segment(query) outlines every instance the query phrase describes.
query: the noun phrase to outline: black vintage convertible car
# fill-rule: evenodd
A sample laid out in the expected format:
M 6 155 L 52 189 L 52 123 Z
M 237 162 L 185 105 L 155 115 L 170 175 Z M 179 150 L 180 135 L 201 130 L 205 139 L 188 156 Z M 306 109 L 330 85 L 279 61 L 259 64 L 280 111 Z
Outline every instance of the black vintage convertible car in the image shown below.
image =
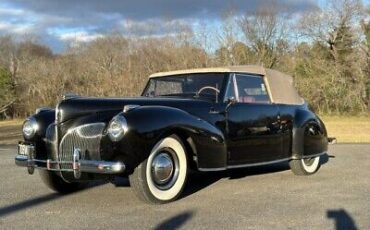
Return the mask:
M 61 193 L 68 193 L 83 188 L 88 181 L 106 179 L 116 176 L 129 177 L 130 183 L 140 198 L 151 203 L 163 203 L 175 200 L 181 193 L 190 169 L 202 171 L 216 171 L 288 161 L 293 173 L 299 175 L 309 175 L 314 173 L 320 168 L 320 157 L 327 152 L 328 146 L 327 132 L 323 123 L 310 109 L 294 88 L 292 78 L 280 72 L 258 66 L 232 66 L 234 67 L 198 69 L 159 73 L 151 75 L 142 95 L 136 98 L 97 98 L 74 96 L 67 96 L 53 109 L 41 108 L 24 122 L 23 129 L 24 140 L 18 144 L 18 153 L 15 159 L 17 165 L 26 167 L 31 175 L 37 167 L 44 182 L 52 189 Z

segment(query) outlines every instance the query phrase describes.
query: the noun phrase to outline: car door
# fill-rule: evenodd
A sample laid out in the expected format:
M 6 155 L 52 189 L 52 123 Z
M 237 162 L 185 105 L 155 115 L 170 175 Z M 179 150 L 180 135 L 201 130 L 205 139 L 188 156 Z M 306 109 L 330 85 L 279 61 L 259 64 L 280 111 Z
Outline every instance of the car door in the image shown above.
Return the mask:
M 229 107 L 227 115 L 227 137 L 229 156 L 228 163 L 230 167 L 244 164 L 250 164 L 273 161 L 284 157 L 283 148 L 282 137 L 280 128 L 279 107 L 271 102 L 267 87 L 262 76 L 243 74 L 232 74 L 226 92 L 225 98 L 235 97 L 236 103 Z

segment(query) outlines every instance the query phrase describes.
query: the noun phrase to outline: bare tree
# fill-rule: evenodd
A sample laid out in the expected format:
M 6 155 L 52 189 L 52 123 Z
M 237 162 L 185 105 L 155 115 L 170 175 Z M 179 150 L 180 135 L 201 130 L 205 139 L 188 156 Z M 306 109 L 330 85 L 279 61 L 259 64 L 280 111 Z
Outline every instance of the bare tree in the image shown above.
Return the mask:
M 339 52 L 348 47 L 340 47 L 349 35 L 354 36 L 354 35 L 359 36 L 359 31 L 355 31 L 354 27 L 351 26 L 358 23 L 363 13 L 363 6 L 361 0 L 332 0 L 327 3 L 326 9 L 318 9 L 315 11 L 308 12 L 302 16 L 299 24 L 299 28 L 302 35 L 313 40 L 327 45 L 330 49 L 331 54 L 335 61 L 339 61 Z M 353 41 L 358 41 L 360 40 L 357 36 Z
M 235 14 L 233 10 L 228 10 L 230 11 L 225 12 L 222 18 L 223 20 L 222 27 L 220 31 L 219 31 L 217 35 L 217 39 L 220 49 L 218 52 L 218 56 L 222 65 L 235 65 L 236 63 L 235 57 L 233 52 L 233 48 L 237 40 L 238 31 L 237 30 L 238 28 L 236 22 Z
M 362 32 L 360 29 L 360 22 L 363 17 L 363 6 L 361 0 L 341 0 L 337 1 L 331 0 L 321 9 L 304 14 L 299 24 L 299 28 L 303 36 L 313 41 L 320 46 L 320 50 L 316 52 L 313 58 L 323 60 L 326 66 L 331 69 L 334 74 L 329 74 L 333 77 L 329 81 L 333 83 L 331 89 L 327 88 L 327 92 L 334 88 L 335 94 L 329 95 L 325 95 L 329 98 L 341 98 L 341 101 L 347 101 L 348 104 L 331 106 L 331 108 L 336 107 L 337 111 L 342 110 L 351 111 L 349 110 L 366 111 L 369 98 L 366 95 L 366 82 L 368 81 L 369 75 L 364 72 L 363 66 L 366 66 L 366 57 L 365 53 L 361 51 L 360 47 Z M 306 60 L 306 63 L 314 61 Z M 322 77 L 321 73 L 316 74 Z
M 248 13 L 241 17 L 239 21 L 239 25 L 244 35 L 246 40 L 246 44 L 251 47 L 254 51 L 257 57 L 257 62 L 262 65 L 266 67 L 271 68 L 275 66 L 278 60 L 277 49 L 279 42 L 284 40 L 287 36 L 289 27 L 288 25 L 289 21 L 289 14 L 286 10 L 286 12 L 276 4 L 273 4 L 269 6 L 265 5 L 259 8 L 254 12 Z

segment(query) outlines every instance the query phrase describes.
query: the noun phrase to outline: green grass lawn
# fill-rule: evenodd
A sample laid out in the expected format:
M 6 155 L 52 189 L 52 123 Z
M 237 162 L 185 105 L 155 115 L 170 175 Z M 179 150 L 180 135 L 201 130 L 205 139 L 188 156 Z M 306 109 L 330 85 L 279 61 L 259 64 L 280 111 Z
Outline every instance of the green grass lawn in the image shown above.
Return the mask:
M 334 116 L 322 115 L 321 118 L 324 122 L 327 128 L 329 138 L 330 137 L 336 137 L 338 143 L 370 143 L 370 116 Z M 0 121 L 0 144 L 15 144 L 22 139 L 21 128 L 23 120 L 11 120 L 9 121 Z

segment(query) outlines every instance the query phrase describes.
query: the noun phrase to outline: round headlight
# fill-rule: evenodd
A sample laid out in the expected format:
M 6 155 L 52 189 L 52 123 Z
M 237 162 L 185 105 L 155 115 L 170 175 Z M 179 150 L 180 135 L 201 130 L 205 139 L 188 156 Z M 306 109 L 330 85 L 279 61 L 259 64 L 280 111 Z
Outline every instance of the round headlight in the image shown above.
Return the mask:
M 124 135 L 127 130 L 128 130 L 127 123 L 126 119 L 121 115 L 116 115 L 111 121 L 108 127 L 108 129 L 107 131 L 109 136 L 112 141 L 119 141 Z
M 23 125 L 23 134 L 26 139 L 30 139 L 33 138 L 37 131 L 39 126 L 38 125 L 36 119 L 32 117 L 28 118 L 27 119 Z

